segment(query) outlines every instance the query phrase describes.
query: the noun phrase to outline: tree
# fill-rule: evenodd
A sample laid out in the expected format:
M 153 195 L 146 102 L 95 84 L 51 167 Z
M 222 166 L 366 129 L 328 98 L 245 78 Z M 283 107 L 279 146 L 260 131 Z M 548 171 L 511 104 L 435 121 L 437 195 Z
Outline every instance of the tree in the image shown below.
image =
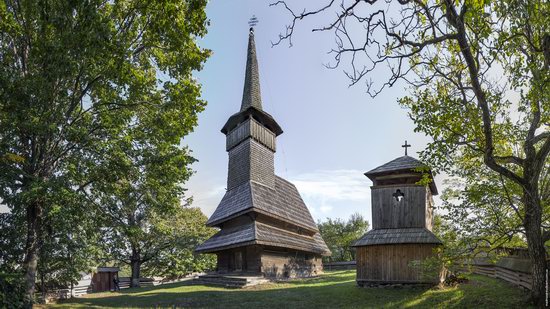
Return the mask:
M 47 214 L 43 219 L 45 230 L 40 240 L 40 246 L 38 255 L 39 259 L 37 266 L 37 280 L 43 296 L 50 290 L 57 289 L 71 288 L 82 279 L 82 273 L 90 273 L 95 264 L 99 251 L 98 245 L 102 240 L 102 236 L 98 232 L 96 220 L 98 213 L 89 207 L 82 197 L 67 190 L 67 194 L 57 203 L 51 205 Z
M 24 229 L 23 220 L 21 220 L 12 214 L 8 213 L 0 213 L 0 273 L 16 273 L 20 269 L 18 269 L 24 254 Z
M 153 256 L 149 263 L 143 264 L 143 273 L 147 276 L 162 276 L 166 278 L 179 278 L 193 272 L 201 272 L 215 269 L 216 261 L 216 256 L 212 254 L 195 254 L 194 250 L 196 246 L 210 238 L 217 230 L 206 226 L 207 218 L 198 207 L 184 207 L 179 209 L 175 215 L 164 219 L 155 224 L 159 237 L 164 240 L 162 242 L 171 244 Z
M 522 223 L 525 216 L 525 208 L 522 202 L 522 189 L 518 184 L 506 179 L 488 168 L 472 168 L 467 160 L 462 165 L 458 159 L 457 165 L 462 167 L 456 171 L 457 177 L 447 180 L 447 187 L 444 191 L 442 197 L 441 215 L 442 219 L 448 222 L 447 227 L 457 233 L 459 238 L 470 244 L 469 249 L 474 254 L 479 244 L 485 252 L 506 246 L 517 247 L 526 247 L 526 238 L 525 229 Z M 550 165 L 548 162 L 540 178 L 541 198 L 543 209 L 542 224 L 544 228 L 550 227 L 550 213 L 549 209 L 550 193 Z
M 329 218 L 324 222 L 318 222 L 317 225 L 322 236 L 333 255 L 327 258 L 331 261 L 351 261 L 355 260 L 355 252 L 352 248 L 353 243 L 361 237 L 367 230 L 369 226 L 369 222 L 363 218 L 360 214 L 356 213 L 351 215 L 349 219 L 345 221 L 339 218 L 333 220 Z
M 41 246 L 38 254 L 40 259 L 37 268 L 37 273 L 40 283 L 40 290 L 43 296 L 51 289 L 60 288 L 67 288 L 81 279 L 81 272 L 89 271 L 94 261 L 97 246 L 95 246 L 99 238 L 92 217 L 81 215 L 90 211 L 82 201 L 72 200 L 70 198 L 79 198 L 77 194 L 58 195 L 60 201 L 51 205 L 51 210 L 43 219 L 44 233 L 39 240 Z M 25 215 L 16 211 L 11 213 L 5 213 L 0 216 L 0 258 L 0 272 L 21 276 L 21 263 L 24 257 L 25 231 Z M 20 299 L 21 295 L 10 295 L 6 298 Z M 63 207 L 60 205 L 72 205 Z
M 345 72 L 353 84 L 366 81 L 368 93 L 373 96 L 399 82 L 409 86 L 409 94 L 399 100 L 408 109 L 417 129 L 434 139 L 423 153 L 423 158 L 436 167 L 452 174 L 453 157 L 468 158 L 479 167 L 484 166 L 519 186 L 525 213 L 522 224 L 525 230 L 529 253 L 533 266 L 533 281 L 532 298 L 538 306 L 544 306 L 546 258 L 544 243 L 550 236 L 542 227 L 543 203 L 540 192 L 540 177 L 550 150 L 550 30 L 550 3 L 546 1 L 476 1 L 472 0 L 456 1 L 446 0 L 438 1 L 401 0 L 396 1 L 366 1 L 330 1 L 317 9 L 294 12 L 284 0 L 272 4 L 285 7 L 293 17 L 291 23 L 275 44 L 292 38 L 296 23 L 312 15 L 329 14 L 330 22 L 314 31 L 333 31 L 336 39 L 334 68 L 349 62 L 351 68 Z M 377 76 L 376 80 L 366 80 L 368 74 Z
M 196 123 L 196 109 L 202 107 L 195 102 L 182 100 L 179 104 L 173 103 L 160 109 L 155 105 L 141 107 L 134 115 L 131 126 L 105 136 L 105 143 L 109 146 L 97 150 L 98 155 L 91 161 L 95 163 L 94 172 L 94 181 L 89 190 L 84 192 L 88 199 L 105 218 L 105 228 L 104 233 L 109 235 L 107 252 L 111 252 L 111 258 L 129 263 L 132 273 L 131 287 L 139 287 L 141 266 L 176 244 L 179 239 L 173 230 L 178 228 L 165 223 L 185 223 L 174 220 L 185 214 L 181 208 L 181 200 L 185 198 L 183 185 L 192 174 L 189 165 L 196 161 L 190 156 L 188 148 L 178 146 L 180 138 L 188 134 Z M 188 234 L 182 233 L 182 237 Z
M 0 199 L 14 212 L 24 212 L 26 220 L 26 238 L 24 268 L 26 273 L 27 295 L 31 299 L 34 292 L 40 242 L 44 231 L 44 218 L 51 210 L 53 195 L 62 188 L 76 192 L 85 192 L 94 179 L 86 176 L 92 175 L 93 162 L 88 161 L 98 149 L 109 146 L 109 142 L 104 138 L 131 125 L 136 112 L 143 106 L 155 106 L 159 109 L 185 104 L 189 106 L 173 132 L 165 132 L 159 139 L 172 134 L 172 140 L 182 136 L 181 126 L 194 126 L 196 115 L 204 104 L 197 99 L 200 93 L 199 86 L 191 75 L 194 70 L 199 70 L 209 53 L 196 45 L 196 37 L 206 34 L 205 0 L 133 1 L 15 1 L 7 0 L 0 3 Z M 177 119 L 156 119 L 160 121 L 169 120 L 175 124 Z
M 140 287 L 140 277 L 145 276 L 160 276 L 172 278 L 178 278 L 195 271 L 203 271 L 211 268 L 215 261 L 211 255 L 203 256 L 196 255 L 192 252 L 197 245 L 211 236 L 215 231 L 205 225 L 207 219 L 198 208 L 180 206 L 176 208 L 167 210 L 162 213 L 156 213 L 150 212 L 145 216 L 139 219 L 139 225 L 119 224 L 104 229 L 105 238 L 102 246 L 106 256 L 106 260 L 125 263 L 131 267 L 131 287 Z

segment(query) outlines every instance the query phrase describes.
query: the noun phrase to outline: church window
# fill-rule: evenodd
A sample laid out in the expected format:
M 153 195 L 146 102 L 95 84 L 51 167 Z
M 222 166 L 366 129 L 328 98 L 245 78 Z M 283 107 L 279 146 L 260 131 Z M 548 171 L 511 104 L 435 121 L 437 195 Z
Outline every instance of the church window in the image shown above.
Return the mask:
M 392 196 L 397 200 L 395 201 L 400 202 L 404 197 L 404 193 L 399 189 L 397 189 L 395 193 L 392 194 Z

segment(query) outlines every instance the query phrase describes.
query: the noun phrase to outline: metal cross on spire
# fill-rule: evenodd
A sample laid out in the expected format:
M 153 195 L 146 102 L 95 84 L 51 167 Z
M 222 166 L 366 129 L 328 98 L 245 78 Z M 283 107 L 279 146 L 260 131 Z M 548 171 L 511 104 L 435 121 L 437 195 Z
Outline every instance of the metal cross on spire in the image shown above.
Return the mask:
M 408 147 L 412 147 L 411 146 L 409 143 L 408 145 L 406 140 L 405 143 L 405 144 L 401 146 L 401 147 L 405 148 L 405 156 L 406 156 L 408 155 L 407 150 Z
M 257 25 L 259 21 L 255 15 L 253 15 L 248 22 L 248 23 L 250 27 L 250 31 L 253 31 L 255 26 Z

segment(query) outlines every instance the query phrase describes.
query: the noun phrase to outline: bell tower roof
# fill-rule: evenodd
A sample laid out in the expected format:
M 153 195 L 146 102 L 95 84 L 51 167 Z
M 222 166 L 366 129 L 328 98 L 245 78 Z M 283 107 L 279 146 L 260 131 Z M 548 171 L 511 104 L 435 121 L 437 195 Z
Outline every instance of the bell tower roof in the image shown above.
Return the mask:
M 428 172 L 432 181 L 429 185 L 433 195 L 437 195 L 438 193 L 437 188 L 433 180 L 433 176 L 431 170 L 427 165 L 413 157 L 406 155 L 404 155 L 375 168 L 363 174 L 373 181 L 382 177 L 388 177 L 391 175 L 421 174 L 424 172 Z

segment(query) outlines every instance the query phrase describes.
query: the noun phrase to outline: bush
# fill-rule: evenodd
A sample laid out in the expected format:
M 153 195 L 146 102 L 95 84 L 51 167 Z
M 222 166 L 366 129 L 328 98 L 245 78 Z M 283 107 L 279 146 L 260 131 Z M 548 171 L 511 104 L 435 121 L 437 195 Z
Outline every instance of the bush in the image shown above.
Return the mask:
M 28 299 L 25 294 L 25 282 L 24 278 L 21 274 L 13 273 L 12 274 L 0 273 L 0 308 L 19 308 L 26 307 L 30 306 L 31 300 Z

